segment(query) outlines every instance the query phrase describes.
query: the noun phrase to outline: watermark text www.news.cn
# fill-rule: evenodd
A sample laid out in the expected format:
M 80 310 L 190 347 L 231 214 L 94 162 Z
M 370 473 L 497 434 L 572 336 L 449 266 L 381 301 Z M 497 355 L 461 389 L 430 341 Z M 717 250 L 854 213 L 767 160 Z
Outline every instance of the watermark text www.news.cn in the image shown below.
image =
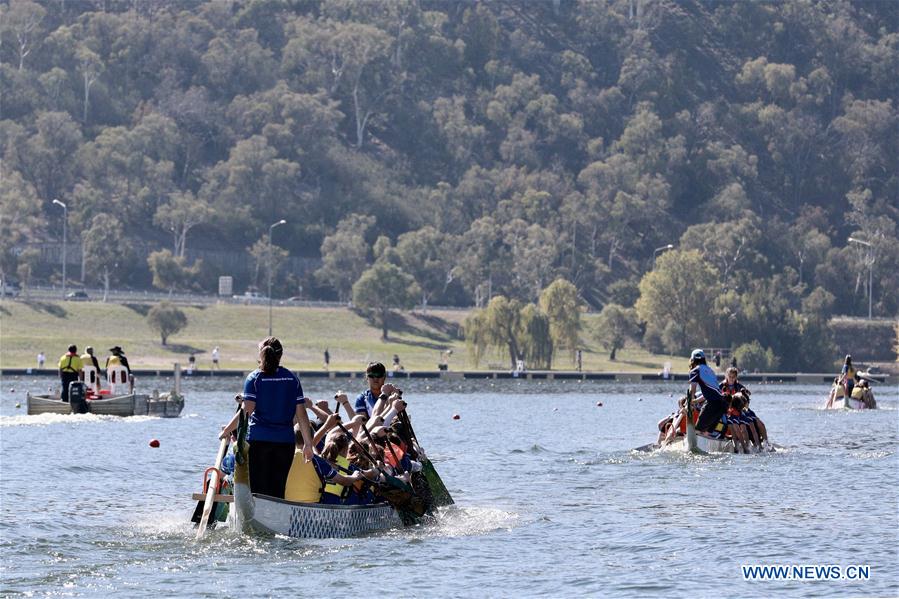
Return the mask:
M 831 564 L 795 564 L 791 565 L 769 564 L 741 565 L 743 579 L 747 581 L 806 581 L 836 580 L 847 581 L 865 581 L 870 579 L 870 565 L 853 565 L 843 566 Z

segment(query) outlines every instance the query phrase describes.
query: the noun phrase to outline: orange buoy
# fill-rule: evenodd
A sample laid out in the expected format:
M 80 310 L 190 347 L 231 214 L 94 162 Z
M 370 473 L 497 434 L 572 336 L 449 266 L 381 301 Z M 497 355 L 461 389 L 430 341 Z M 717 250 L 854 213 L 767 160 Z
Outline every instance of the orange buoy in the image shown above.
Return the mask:
M 149 446 L 153 448 L 157 448 L 161 445 L 160 444 L 159 440 L 154 438 L 149 441 Z

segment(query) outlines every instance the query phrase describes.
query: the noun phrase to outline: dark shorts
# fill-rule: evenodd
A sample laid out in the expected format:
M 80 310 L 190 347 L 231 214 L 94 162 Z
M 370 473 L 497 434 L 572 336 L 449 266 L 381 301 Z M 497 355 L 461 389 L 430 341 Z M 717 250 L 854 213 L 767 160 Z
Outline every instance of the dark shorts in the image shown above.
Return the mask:
M 295 448 L 294 443 L 280 443 L 264 441 L 249 441 L 249 455 L 250 487 L 252 492 L 283 499 L 287 479 L 293 459 Z
M 700 412 L 698 420 L 696 424 L 696 430 L 704 432 L 710 432 L 726 413 L 728 406 L 726 401 L 714 398 L 707 399 Z

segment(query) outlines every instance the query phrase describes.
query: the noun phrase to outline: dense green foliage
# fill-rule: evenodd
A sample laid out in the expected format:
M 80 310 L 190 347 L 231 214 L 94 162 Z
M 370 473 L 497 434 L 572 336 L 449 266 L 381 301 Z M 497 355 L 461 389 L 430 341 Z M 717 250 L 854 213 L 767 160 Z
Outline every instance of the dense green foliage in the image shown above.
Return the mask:
M 184 312 L 169 302 L 161 302 L 151 307 L 146 316 L 148 326 L 159 334 L 163 347 L 167 344 L 168 337 L 176 334 L 187 326 L 187 318 Z
M 645 274 L 672 252 L 657 253 L 669 243 L 703 261 L 702 276 L 688 275 L 709 312 L 691 320 L 666 321 L 641 298 L 647 343 L 672 349 L 713 339 L 729 346 L 756 340 L 779 356 L 805 355 L 809 321 L 835 314 L 866 314 L 870 292 L 875 316 L 899 313 L 899 106 L 899 10 L 893 2 L 862 1 L 722 2 L 635 0 L 454 2 L 433 0 L 88 1 L 20 0 L 0 5 L 0 83 L 5 91 L 0 116 L 0 277 L 16 273 L 22 246 L 58 239 L 62 215 L 53 198 L 68 205 L 70 242 L 88 245 L 103 213 L 115 216 L 122 248 L 170 249 L 185 260 L 193 249 L 254 250 L 256 284 L 262 284 L 269 260 L 260 260 L 269 225 L 284 218 L 274 243 L 294 257 L 322 258 L 319 270 L 274 274 L 276 294 L 349 299 L 355 282 L 386 250 L 390 261 L 417 279 L 421 302 L 478 305 L 498 295 L 530 304 L 557 277 L 571 282 L 588 306 L 633 305 Z M 152 278 L 147 262 L 104 256 L 95 242 L 85 263 L 89 279 L 105 283 L 149 286 Z M 197 278 L 209 287 L 218 273 L 211 264 Z M 867 289 L 867 268 L 873 259 L 873 290 Z M 850 235 L 872 245 L 848 243 Z

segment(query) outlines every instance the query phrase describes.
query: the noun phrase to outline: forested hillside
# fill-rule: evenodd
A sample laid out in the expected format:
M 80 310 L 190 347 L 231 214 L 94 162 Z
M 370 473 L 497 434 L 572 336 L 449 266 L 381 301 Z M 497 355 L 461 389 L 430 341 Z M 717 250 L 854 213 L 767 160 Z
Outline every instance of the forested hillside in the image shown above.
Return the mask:
M 67 205 L 69 242 L 85 249 L 85 278 L 121 286 L 204 287 L 210 291 L 226 269 L 192 261 L 192 250 L 229 250 L 254 255 L 255 266 L 242 284 L 265 281 L 269 227 L 283 218 L 288 223 L 273 230 L 276 295 L 349 299 L 356 281 L 375 263 L 390 263 L 414 278 L 421 298 L 435 304 L 482 305 L 497 294 L 531 303 L 557 277 L 573 282 L 584 303 L 598 309 L 610 303 L 637 309 L 647 345 L 675 349 L 686 342 L 685 327 L 723 346 L 756 339 L 782 357 L 807 353 L 818 324 L 833 314 L 866 315 L 871 292 L 875 317 L 899 313 L 899 3 L 875 1 L 716 2 L 652 0 L 538 1 L 168 0 L 13 0 L 2 4 L 0 139 L 2 143 L 2 277 L 59 278 L 42 266 L 34 244 L 60 241 L 63 211 L 53 200 Z M 700 297 L 686 320 L 666 309 L 665 283 Z M 321 258 L 315 269 L 290 271 L 287 256 Z

